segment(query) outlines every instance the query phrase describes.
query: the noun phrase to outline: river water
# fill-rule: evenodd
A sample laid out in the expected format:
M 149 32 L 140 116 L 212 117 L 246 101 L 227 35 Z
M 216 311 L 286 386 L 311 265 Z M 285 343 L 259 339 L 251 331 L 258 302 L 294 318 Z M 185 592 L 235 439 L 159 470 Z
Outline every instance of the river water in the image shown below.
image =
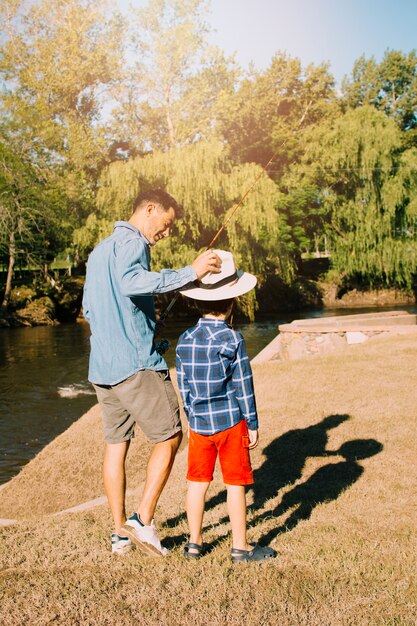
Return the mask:
M 48 443 L 67 428 L 96 402 L 93 389 L 87 380 L 89 345 L 89 326 L 85 323 L 46 327 L 0 329 L 0 484 L 9 480 Z M 285 314 L 274 320 L 259 321 L 252 324 L 235 324 L 235 328 L 244 334 L 249 357 L 253 357 L 276 336 L 278 324 L 305 317 L 319 317 L 373 311 L 377 309 L 332 310 L 306 311 L 298 313 Z M 169 321 L 163 335 L 173 343 L 166 356 L 169 366 L 173 367 L 175 360 L 175 343 L 180 333 L 192 324 L 188 319 L 181 322 Z M 416 307 L 399 307 L 414 312 Z

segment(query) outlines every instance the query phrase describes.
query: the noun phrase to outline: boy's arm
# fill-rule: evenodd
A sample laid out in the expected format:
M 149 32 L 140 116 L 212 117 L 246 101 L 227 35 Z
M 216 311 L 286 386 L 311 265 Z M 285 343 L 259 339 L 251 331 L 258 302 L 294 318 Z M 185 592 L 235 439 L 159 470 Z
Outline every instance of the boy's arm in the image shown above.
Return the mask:
M 189 415 L 189 403 L 190 389 L 188 381 L 179 355 L 177 351 L 176 356 L 176 363 L 177 381 L 182 402 L 183 402 L 183 406 L 187 419 Z
M 255 448 L 257 446 L 258 442 L 258 436 L 259 438 L 258 430 L 248 430 L 249 440 L 249 444 L 248 448 L 251 449 Z
M 231 368 L 233 385 L 236 392 L 235 396 L 238 402 L 242 414 L 246 421 L 249 430 L 254 431 L 258 431 L 258 422 L 252 372 L 243 337 L 238 345 L 235 357 Z

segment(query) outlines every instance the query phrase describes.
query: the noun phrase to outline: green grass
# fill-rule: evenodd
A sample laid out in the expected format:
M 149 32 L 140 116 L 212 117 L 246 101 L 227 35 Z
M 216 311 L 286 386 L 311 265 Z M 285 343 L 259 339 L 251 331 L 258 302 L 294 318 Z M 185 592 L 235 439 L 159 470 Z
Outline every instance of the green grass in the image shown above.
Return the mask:
M 19 523 L 1 529 L 0 623 L 6 626 L 20 624 L 157 625 L 402 626 L 416 625 L 416 491 L 415 444 L 417 349 L 414 338 L 403 336 L 355 346 L 342 354 L 253 367 L 261 427 L 261 442 L 252 457 L 256 481 L 255 490 L 249 489 L 249 539 L 271 544 L 280 554 L 272 563 L 233 566 L 230 561 L 230 539 L 221 475 L 217 472 L 210 492 L 205 519 L 205 540 L 213 544 L 212 552 L 199 562 L 188 562 L 182 558 L 182 547 L 188 535 L 184 512 L 186 449 L 183 445 L 156 513 L 164 543 L 173 550 L 165 559 L 146 558 L 138 550 L 120 559 L 109 554 L 110 515 L 105 504 L 80 513 L 51 517 L 52 513 L 103 494 L 100 472 L 102 450 L 100 415 L 96 406 L 53 442 L 0 492 L 0 517 L 19 519 Z M 129 456 L 128 488 L 137 490 L 143 481 L 149 445 L 139 436 Z M 137 494 L 128 495 L 128 511 L 134 511 Z

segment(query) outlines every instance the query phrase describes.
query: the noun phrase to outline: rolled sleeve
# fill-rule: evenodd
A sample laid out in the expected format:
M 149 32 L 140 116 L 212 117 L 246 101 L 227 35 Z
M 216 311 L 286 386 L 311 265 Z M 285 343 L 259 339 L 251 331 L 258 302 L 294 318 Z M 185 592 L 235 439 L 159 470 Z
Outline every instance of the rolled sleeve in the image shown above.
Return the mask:
M 119 281 L 121 293 L 126 297 L 143 296 L 169 292 L 180 288 L 196 279 L 196 274 L 191 266 L 187 266 L 178 270 L 173 270 L 165 269 L 160 272 L 153 272 L 148 269 L 149 262 L 145 243 L 137 238 L 135 238 L 122 243 L 116 250 L 116 270 Z

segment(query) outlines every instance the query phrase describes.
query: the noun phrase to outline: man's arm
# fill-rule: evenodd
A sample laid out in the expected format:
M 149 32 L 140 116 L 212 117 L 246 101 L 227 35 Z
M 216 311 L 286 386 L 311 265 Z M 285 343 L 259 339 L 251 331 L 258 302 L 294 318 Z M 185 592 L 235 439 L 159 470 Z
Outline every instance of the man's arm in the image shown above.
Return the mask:
M 210 271 L 220 272 L 220 259 L 214 252 L 207 251 L 198 256 L 192 264 L 178 270 L 164 269 L 159 272 L 153 272 L 147 269 L 147 255 L 146 246 L 140 239 L 131 239 L 123 244 L 117 249 L 116 258 L 116 269 L 120 283 L 122 294 L 128 297 L 164 293 L 179 289 L 201 277 Z
M 244 341 L 242 338 L 238 345 L 236 355 L 231 367 L 233 385 L 236 393 L 235 396 L 239 405 L 242 415 L 245 418 L 249 431 L 258 431 L 258 422 L 256 405 L 254 389 L 252 372 Z
M 144 243 L 138 239 L 132 239 L 119 246 L 116 252 L 116 270 L 120 285 L 121 291 L 124 296 L 130 297 L 142 295 L 150 295 L 160 293 L 164 293 L 178 289 L 195 280 L 197 276 L 192 267 L 189 266 L 176 270 L 165 269 L 160 272 L 153 272 L 147 269 L 147 251 Z

